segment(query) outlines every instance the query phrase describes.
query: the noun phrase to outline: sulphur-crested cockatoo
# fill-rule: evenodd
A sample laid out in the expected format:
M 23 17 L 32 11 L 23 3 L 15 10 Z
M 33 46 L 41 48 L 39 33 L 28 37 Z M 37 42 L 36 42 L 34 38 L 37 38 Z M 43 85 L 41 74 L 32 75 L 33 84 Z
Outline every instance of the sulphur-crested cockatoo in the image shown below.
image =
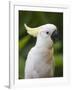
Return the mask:
M 26 29 L 28 34 L 37 38 L 35 46 L 29 51 L 26 62 L 25 69 L 25 78 L 28 78 L 26 79 L 31 78 L 40 78 L 53 77 L 54 73 L 54 62 L 53 47 L 53 41 L 57 35 L 57 27 L 55 25 L 51 24 L 47 24 L 34 28 L 32 28 L 28 27 L 25 23 L 24 25 Z

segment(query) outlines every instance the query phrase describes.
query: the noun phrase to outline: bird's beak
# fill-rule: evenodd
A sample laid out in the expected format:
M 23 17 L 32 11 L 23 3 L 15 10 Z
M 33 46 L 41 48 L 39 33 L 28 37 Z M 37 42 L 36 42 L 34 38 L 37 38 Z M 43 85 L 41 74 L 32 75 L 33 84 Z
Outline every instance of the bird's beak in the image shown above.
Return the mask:
M 26 29 L 28 34 L 32 36 L 37 37 L 37 36 L 40 31 L 38 28 L 32 28 L 28 27 L 25 23 L 24 25 Z
M 56 41 L 58 38 L 58 31 L 56 30 L 52 33 L 51 37 L 53 41 Z

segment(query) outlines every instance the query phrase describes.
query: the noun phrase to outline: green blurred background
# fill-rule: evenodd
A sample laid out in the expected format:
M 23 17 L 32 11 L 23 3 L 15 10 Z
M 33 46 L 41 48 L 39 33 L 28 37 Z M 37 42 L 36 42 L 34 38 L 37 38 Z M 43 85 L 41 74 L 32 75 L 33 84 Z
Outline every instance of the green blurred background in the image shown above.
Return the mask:
M 19 14 L 19 68 L 18 66 L 19 70 L 19 79 L 24 79 L 24 77 L 25 63 L 29 50 L 35 45 L 36 39 L 37 38 L 32 37 L 29 35 L 27 33 L 25 29 L 24 24 L 25 22 L 28 26 L 32 27 L 36 27 L 44 24 L 51 23 L 56 25 L 59 33 L 58 41 L 54 44 L 54 50 L 55 64 L 55 68 L 54 77 L 62 77 L 63 75 L 63 13 L 52 12 L 48 12 L 32 11 L 21 11 L 20 9 Z

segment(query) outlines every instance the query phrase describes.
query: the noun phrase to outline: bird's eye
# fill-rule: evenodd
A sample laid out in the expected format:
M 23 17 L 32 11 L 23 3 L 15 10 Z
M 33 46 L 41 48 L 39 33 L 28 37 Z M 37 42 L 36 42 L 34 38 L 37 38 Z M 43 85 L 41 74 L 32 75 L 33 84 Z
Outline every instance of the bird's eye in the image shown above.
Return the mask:
M 46 32 L 46 34 L 49 34 L 49 32 Z

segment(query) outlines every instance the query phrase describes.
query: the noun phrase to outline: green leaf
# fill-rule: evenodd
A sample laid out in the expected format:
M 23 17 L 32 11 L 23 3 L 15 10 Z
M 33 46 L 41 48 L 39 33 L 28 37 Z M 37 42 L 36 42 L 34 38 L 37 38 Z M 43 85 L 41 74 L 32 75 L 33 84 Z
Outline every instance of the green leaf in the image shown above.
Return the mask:
M 20 51 L 25 47 L 29 40 L 30 40 L 31 36 L 28 35 L 26 36 L 19 41 L 19 51 Z

